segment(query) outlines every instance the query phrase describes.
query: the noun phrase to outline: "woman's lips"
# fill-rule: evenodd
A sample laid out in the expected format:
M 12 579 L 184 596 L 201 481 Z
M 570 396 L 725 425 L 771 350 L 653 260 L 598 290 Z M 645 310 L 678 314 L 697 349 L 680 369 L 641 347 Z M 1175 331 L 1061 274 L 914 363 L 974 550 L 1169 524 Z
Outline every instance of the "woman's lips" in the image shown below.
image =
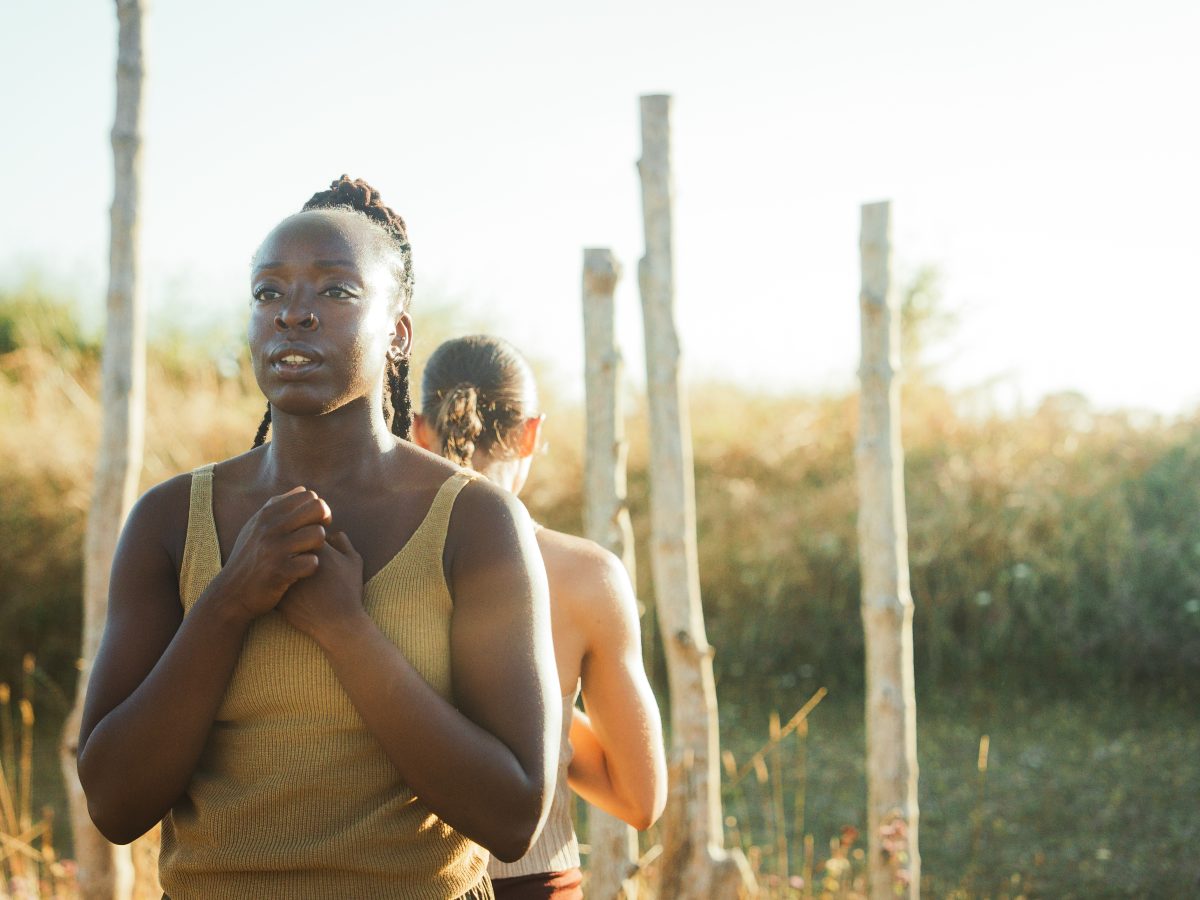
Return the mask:
M 272 362 L 272 368 L 283 380 L 294 380 L 303 378 L 321 366 L 321 362 L 302 354 L 290 353 Z
M 321 356 L 313 350 L 307 347 L 293 345 L 279 348 L 271 354 L 270 363 L 272 370 L 284 380 L 293 380 L 302 379 L 321 366 L 322 362 Z

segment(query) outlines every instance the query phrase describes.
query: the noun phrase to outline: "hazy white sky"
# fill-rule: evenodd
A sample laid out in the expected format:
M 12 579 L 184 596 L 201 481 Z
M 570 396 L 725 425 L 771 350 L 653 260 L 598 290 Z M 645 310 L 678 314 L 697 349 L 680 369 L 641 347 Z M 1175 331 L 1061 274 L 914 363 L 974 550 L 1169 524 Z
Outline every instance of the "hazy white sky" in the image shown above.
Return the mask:
M 947 303 L 962 313 L 964 326 L 944 351 L 946 379 L 963 388 L 1002 375 L 1006 394 L 1031 405 L 1044 392 L 1078 388 L 1100 405 L 1185 411 L 1200 403 L 1198 255 L 1200 251 L 1200 4 L 1194 0 L 991 0 L 666 2 L 535 0 L 423 3 L 211 0 L 203 4 L 157 1 L 150 10 L 144 242 L 153 315 L 190 325 L 243 315 L 248 257 L 272 224 L 342 172 L 369 179 L 409 222 L 418 270 L 417 339 L 422 291 L 463 295 L 528 352 L 554 362 L 566 381 L 581 378 L 580 265 L 584 246 L 611 246 L 627 267 L 618 295 L 621 332 L 633 371 L 640 369 L 640 313 L 634 273 L 641 248 L 638 94 L 667 91 L 675 96 L 678 315 L 690 370 L 784 390 L 850 385 L 857 362 L 858 216 L 861 202 L 892 198 L 899 273 L 932 263 L 942 270 Z M 0 1 L 0 85 L 4 123 L 0 165 L 7 176 L 0 212 L 0 282 L 31 266 L 49 272 L 100 308 L 106 259 L 115 28 L 113 3 L 88 0 Z

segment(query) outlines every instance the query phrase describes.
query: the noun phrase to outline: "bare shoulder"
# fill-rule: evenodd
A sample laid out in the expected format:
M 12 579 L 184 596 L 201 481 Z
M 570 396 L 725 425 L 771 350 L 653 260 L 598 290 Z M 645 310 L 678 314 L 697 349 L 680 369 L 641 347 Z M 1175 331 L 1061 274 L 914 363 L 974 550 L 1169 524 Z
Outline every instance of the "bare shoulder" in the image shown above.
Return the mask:
M 613 580 L 628 580 L 621 562 L 614 554 L 590 539 L 542 527 L 538 532 L 538 542 L 549 571 L 551 567 L 563 576 L 584 585 Z
M 172 477 L 148 489 L 138 500 L 131 515 L 136 514 L 141 517 L 160 518 L 182 510 L 186 512 L 190 499 L 192 472 L 187 472 Z
M 490 582 L 495 589 L 504 582 L 511 590 L 501 591 L 492 589 L 481 591 L 479 596 L 489 602 L 503 592 L 514 602 L 524 603 L 529 597 L 530 585 L 545 582 L 543 565 L 534 534 L 533 523 L 520 499 L 483 478 L 476 478 L 464 486 L 457 496 L 450 514 L 443 559 L 447 576 L 455 602 L 474 593 L 474 588 Z
M 533 523 L 523 503 L 510 492 L 499 487 L 482 477 L 477 477 L 464 486 L 455 503 L 451 519 L 451 534 L 457 532 L 461 537 L 472 538 L 499 526 L 506 529 L 515 527 L 532 532 Z
M 636 620 L 637 606 L 634 591 L 624 566 L 618 557 L 597 543 L 582 537 L 542 528 L 537 533 L 538 543 L 545 563 L 555 609 L 567 612 L 577 623 L 590 622 L 611 628 Z
M 268 443 L 253 448 L 238 455 L 213 463 L 214 478 L 224 482 L 239 484 L 251 479 L 262 462 L 263 457 L 268 451 Z
M 397 439 L 394 451 L 390 454 L 396 467 L 398 482 L 406 482 L 414 487 L 431 487 L 436 488 L 461 469 L 441 456 L 428 451 L 411 442 Z
M 131 541 L 142 547 L 157 545 L 165 551 L 177 569 L 182 557 L 186 537 L 191 491 L 192 476 L 190 472 L 175 476 L 147 490 L 139 499 L 131 510 L 124 528 L 122 542 Z

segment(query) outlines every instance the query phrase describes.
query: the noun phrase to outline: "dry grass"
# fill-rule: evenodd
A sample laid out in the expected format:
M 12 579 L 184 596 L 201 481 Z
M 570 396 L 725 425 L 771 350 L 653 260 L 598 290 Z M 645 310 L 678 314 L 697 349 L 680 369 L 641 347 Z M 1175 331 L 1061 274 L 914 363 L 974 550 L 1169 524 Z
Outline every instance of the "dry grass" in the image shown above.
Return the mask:
M 1084 710 L 1100 684 L 1114 710 L 1138 712 L 1145 694 L 1193 697 L 1200 670 L 1200 417 L 1167 420 L 1090 410 L 1076 398 L 1060 397 L 1032 411 L 1004 414 L 919 381 L 906 388 L 904 420 L 918 675 L 922 698 L 923 851 L 932 896 L 1100 895 L 1192 884 L 1183 866 L 1154 855 L 1154 846 L 1184 847 L 1200 835 L 1184 790 L 1154 779 L 1138 738 Z M 862 837 L 845 829 L 862 823 L 857 696 L 862 650 L 855 543 L 854 402 L 852 395 L 776 397 L 710 384 L 692 391 L 702 586 L 723 711 L 723 744 L 740 772 L 786 723 L 771 719 L 827 684 L 848 718 L 823 701 L 810 733 L 807 720 L 776 743 L 726 796 L 730 839 L 744 847 L 766 888 L 791 897 L 857 889 Z M 46 678 L 38 682 L 42 718 L 60 720 L 73 687 L 79 628 L 79 551 L 98 430 L 98 351 L 51 301 L 30 292 L 0 298 L 0 415 L 13 426 L 0 430 L 0 679 L 23 685 L 22 653 L 34 649 Z M 248 447 L 263 406 L 244 359 L 204 340 L 158 345 L 150 357 L 145 486 Z M 581 521 L 582 423 L 579 410 L 547 391 L 549 455 L 538 460 L 523 499 L 546 525 L 576 532 Z M 664 685 L 650 582 L 645 415 L 635 404 L 630 423 L 630 499 L 640 555 L 639 592 L 650 608 L 645 621 L 648 666 Z M 21 697 L 5 708 L 15 744 L 3 768 L 14 808 L 5 835 L 41 848 L 52 835 L 21 773 Z M 1194 724 L 1163 706 L 1181 738 L 1147 724 L 1157 754 L 1200 779 L 1177 750 L 1196 743 Z M 1076 790 L 1047 815 L 1019 797 L 1040 790 L 1037 774 Z M 991 735 L 991 762 L 984 781 L 977 768 L 980 735 Z M 1080 698 L 1050 716 L 1036 698 Z M 1004 693 L 1023 714 L 1000 717 L 994 699 Z M 1162 815 L 1147 817 L 1135 798 L 1154 795 Z M 1107 766 L 1103 791 L 1077 776 Z M 1128 834 L 1114 823 L 1121 815 L 1138 824 Z M 949 694 L 932 712 L 924 698 Z M 1106 824 L 1102 839 L 1092 834 L 1097 816 Z
M 15 699 L 9 683 L 0 683 L 0 897 L 25 898 L 71 898 L 76 896 L 73 862 L 59 860 L 54 843 L 55 810 L 49 806 L 39 807 L 35 818 L 34 778 L 35 692 L 35 660 L 27 654 L 22 663 L 21 695 Z

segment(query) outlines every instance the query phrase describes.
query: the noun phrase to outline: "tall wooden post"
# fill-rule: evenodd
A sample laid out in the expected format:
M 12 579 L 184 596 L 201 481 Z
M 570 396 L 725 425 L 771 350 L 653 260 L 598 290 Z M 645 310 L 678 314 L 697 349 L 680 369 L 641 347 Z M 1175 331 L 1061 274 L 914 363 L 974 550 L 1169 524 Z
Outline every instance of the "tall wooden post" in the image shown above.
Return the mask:
M 712 666 L 713 649 L 707 642 L 699 587 L 691 435 L 686 399 L 680 377 L 681 353 L 674 317 L 672 178 L 670 168 L 670 96 L 654 95 L 641 97 L 642 155 L 639 165 L 642 189 L 646 249 L 638 270 L 643 309 L 650 422 L 652 565 L 657 607 L 664 641 L 671 700 L 671 753 L 669 801 L 664 826 L 661 896 L 681 900 L 718 900 L 752 889 L 753 880 L 740 853 L 724 851 L 720 796 L 717 704 Z
M 610 249 L 585 249 L 582 288 L 585 355 L 586 413 L 585 498 L 585 535 L 621 558 L 632 583 L 636 584 L 635 559 L 631 521 L 626 503 L 626 446 L 621 388 L 623 362 L 615 337 L 614 291 L 621 270 Z M 637 832 L 625 823 L 592 805 L 588 811 L 590 854 L 589 865 L 588 896 L 600 900 L 612 900 L 619 897 L 636 900 L 638 886 L 630 877 L 638 858 Z
M 860 429 L 856 456 L 859 490 L 858 540 L 862 580 L 861 608 L 866 640 L 866 717 L 869 855 L 868 874 L 871 900 L 893 900 L 899 889 L 913 899 L 919 896 L 919 877 L 916 724 L 912 627 L 913 603 L 910 591 L 899 394 L 900 307 L 891 279 L 891 235 L 890 202 L 863 205 L 860 242 L 862 277 L 861 310 Z
M 87 900 L 128 896 L 135 886 L 130 851 L 110 845 L 91 823 L 76 767 L 77 740 L 83 702 L 93 662 L 105 625 L 110 569 L 119 533 L 136 496 L 142 463 L 145 399 L 145 349 L 144 306 L 140 281 L 140 204 L 144 70 L 143 35 L 145 0 L 116 0 L 118 35 L 115 120 L 111 135 L 114 165 L 114 191 L 110 222 L 110 269 L 102 366 L 102 401 L 103 423 L 84 547 L 84 624 L 81 667 L 75 705 L 65 726 L 61 760 L 69 797 L 81 896 Z

